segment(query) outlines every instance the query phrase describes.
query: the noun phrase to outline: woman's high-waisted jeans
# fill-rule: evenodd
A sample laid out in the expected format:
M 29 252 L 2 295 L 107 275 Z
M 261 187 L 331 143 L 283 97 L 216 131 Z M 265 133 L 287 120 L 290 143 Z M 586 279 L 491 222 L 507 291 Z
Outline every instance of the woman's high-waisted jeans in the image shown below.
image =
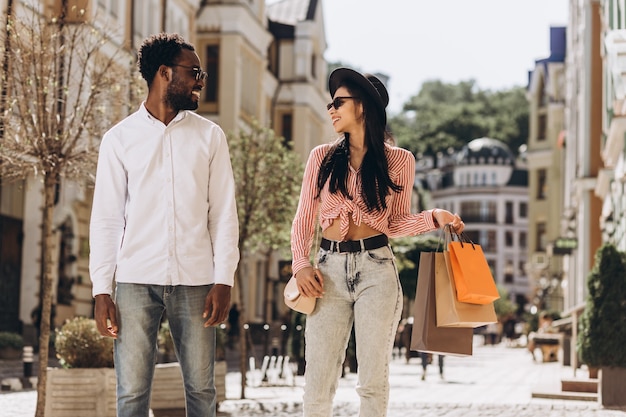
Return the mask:
M 360 397 L 360 417 L 386 417 L 389 394 L 389 365 L 395 335 L 402 309 L 402 293 L 391 247 L 385 246 L 377 249 L 353 253 L 338 253 L 320 249 L 318 267 L 324 276 L 324 297 L 317 300 L 315 311 L 307 316 L 305 335 L 305 355 L 306 363 L 304 397 L 304 417 L 328 417 L 332 415 L 333 401 L 345 356 L 347 346 L 353 323 L 355 328 L 358 375 L 357 393 Z
M 210 417 L 216 415 L 216 393 L 214 382 L 215 327 L 204 327 L 203 313 L 205 300 L 211 286 L 171 286 L 118 283 L 116 289 L 116 300 L 119 329 L 118 337 L 115 341 L 115 366 L 117 377 L 117 393 L 118 417 L 148 417 L 149 413 L 151 387 L 156 360 L 157 346 L 157 335 L 162 315 L 166 310 L 177 357 L 181 366 L 184 382 L 187 416 L 192 417 Z

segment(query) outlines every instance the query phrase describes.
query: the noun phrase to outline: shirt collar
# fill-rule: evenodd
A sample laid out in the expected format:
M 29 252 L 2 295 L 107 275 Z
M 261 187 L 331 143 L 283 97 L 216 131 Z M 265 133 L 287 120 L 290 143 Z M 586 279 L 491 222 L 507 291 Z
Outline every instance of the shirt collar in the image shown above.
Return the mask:
M 163 123 L 152 115 L 150 113 L 146 108 L 145 106 L 145 102 L 144 100 L 141 104 L 141 105 L 139 110 L 142 115 L 153 124 L 160 123 L 158 124 L 163 124 Z M 179 111 L 172 121 L 171 120 L 170 125 L 174 123 L 176 123 L 180 121 L 186 117 L 187 111 L 185 110 L 181 110 L 183 111 Z

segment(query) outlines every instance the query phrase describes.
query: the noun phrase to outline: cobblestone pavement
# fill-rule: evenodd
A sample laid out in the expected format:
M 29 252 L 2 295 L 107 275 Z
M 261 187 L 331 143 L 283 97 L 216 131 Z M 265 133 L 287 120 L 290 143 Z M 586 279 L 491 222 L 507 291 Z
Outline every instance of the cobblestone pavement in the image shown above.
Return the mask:
M 532 393 L 536 391 L 557 391 L 561 378 L 582 377 L 586 376 L 584 369 L 574 370 L 570 367 L 563 367 L 558 362 L 548 363 L 534 362 L 526 349 L 476 345 L 472 357 L 445 357 L 444 379 L 439 378 L 437 366 L 429 366 L 425 381 L 421 380 L 421 366 L 418 359 L 411 359 L 408 364 L 403 358 L 395 358 L 391 365 L 389 417 L 476 417 L 480 416 L 519 417 L 626 417 L 626 409 L 603 409 L 596 401 L 582 401 L 533 398 Z M 232 372 L 227 375 L 227 400 L 220 405 L 219 416 L 226 417 L 271 416 L 275 417 L 300 416 L 302 412 L 302 377 L 297 377 L 293 385 L 246 387 L 246 399 L 239 399 L 241 381 L 239 373 Z M 37 393 L 30 391 L 0 393 L 0 417 L 33 417 Z M 356 375 L 350 374 L 340 380 L 334 410 L 334 417 L 358 416 L 358 397 L 355 391 Z M 182 410 L 162 410 L 154 413 L 154 417 L 185 417 Z

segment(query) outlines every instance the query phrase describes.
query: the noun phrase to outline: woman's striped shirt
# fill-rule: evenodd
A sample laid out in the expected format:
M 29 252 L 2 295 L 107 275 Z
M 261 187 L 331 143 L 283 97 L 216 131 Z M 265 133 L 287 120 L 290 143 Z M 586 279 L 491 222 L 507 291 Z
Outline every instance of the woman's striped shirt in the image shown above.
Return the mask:
M 350 215 L 357 226 L 363 222 L 374 229 L 392 238 L 424 233 L 436 229 L 431 210 L 415 214 L 411 213 L 411 198 L 415 174 L 415 158 L 408 150 L 386 145 L 390 179 L 395 183 L 402 186 L 403 190 L 398 193 L 392 191 L 386 198 L 386 210 L 369 210 L 361 193 L 361 173 L 350 166 L 347 181 L 347 190 L 352 199 L 347 198 L 340 193 L 330 193 L 327 182 L 316 200 L 318 175 L 322 161 L 333 144 L 319 145 L 311 151 L 305 169 L 298 208 L 291 229 L 292 270 L 293 274 L 310 265 L 309 257 L 318 214 L 322 230 L 326 230 L 337 218 L 340 222 L 341 237 L 343 241 L 348 231 Z

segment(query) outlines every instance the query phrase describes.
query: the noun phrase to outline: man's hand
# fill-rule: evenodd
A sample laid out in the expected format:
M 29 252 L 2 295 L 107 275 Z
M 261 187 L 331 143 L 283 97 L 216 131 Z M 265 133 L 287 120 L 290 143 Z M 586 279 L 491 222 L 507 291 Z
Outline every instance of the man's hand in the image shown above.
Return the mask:
M 110 295 L 106 294 L 100 294 L 95 296 L 95 312 L 94 312 L 96 324 L 99 332 L 102 336 L 108 337 L 117 338 L 118 326 L 116 312 L 116 307 Z
M 206 319 L 203 327 L 216 326 L 226 320 L 230 306 L 231 296 L 231 287 L 223 284 L 214 284 L 206 297 L 203 318 Z

